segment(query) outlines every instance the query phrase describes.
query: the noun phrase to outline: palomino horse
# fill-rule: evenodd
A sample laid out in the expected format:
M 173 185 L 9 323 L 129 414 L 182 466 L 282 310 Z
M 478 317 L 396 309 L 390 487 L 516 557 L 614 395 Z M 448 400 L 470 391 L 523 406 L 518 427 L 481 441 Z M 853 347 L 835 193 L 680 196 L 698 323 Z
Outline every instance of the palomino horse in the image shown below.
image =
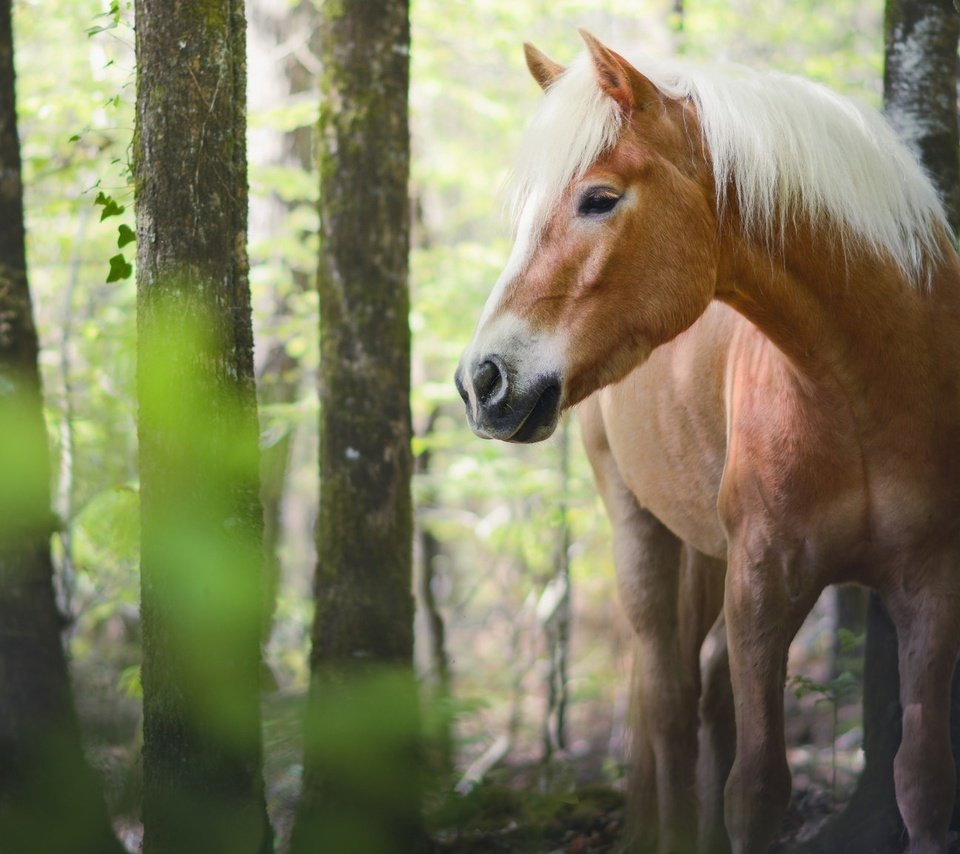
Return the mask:
M 681 553 L 692 571 L 725 575 L 722 604 L 735 709 L 735 755 L 726 778 L 723 812 L 731 849 L 742 854 L 767 851 L 791 792 L 784 746 L 783 694 L 788 644 L 824 586 L 854 580 L 879 590 L 897 628 L 904 733 L 895 764 L 896 795 L 913 854 L 944 851 L 955 783 L 950 749 L 948 687 L 960 646 L 960 266 L 938 198 L 920 168 L 881 118 L 814 84 L 783 75 L 647 64 L 642 72 L 586 33 L 587 52 L 566 70 L 528 46 L 528 66 L 546 94 L 530 128 L 515 175 L 517 241 L 456 372 L 473 432 L 486 438 L 530 443 L 550 436 L 563 409 L 579 403 L 584 437 L 612 523 L 620 591 L 641 643 L 637 675 L 647 731 L 641 750 L 656 782 L 655 824 L 661 853 L 693 848 L 697 680 L 681 662 L 691 660 L 676 619 Z M 713 845 L 708 827 L 700 847 Z

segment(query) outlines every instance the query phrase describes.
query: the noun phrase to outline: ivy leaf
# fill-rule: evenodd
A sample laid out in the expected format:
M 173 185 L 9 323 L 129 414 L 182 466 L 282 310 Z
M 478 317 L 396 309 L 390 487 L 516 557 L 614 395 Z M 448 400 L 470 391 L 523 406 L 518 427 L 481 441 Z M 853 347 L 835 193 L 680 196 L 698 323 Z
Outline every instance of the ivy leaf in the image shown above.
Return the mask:
M 118 216 L 125 212 L 125 207 L 119 204 L 111 198 L 105 204 L 100 218 L 100 222 L 111 216 Z
M 102 18 L 109 19 L 108 23 L 101 25 L 96 25 L 91 27 L 86 30 L 88 37 L 117 28 L 120 22 L 121 12 L 118 0 L 111 2 L 110 9 L 93 17 L 98 18 Z
M 100 221 L 112 216 L 119 216 L 125 211 L 125 207 L 117 203 L 112 196 L 100 191 L 94 201 L 94 205 L 102 206 L 103 210 L 101 214 Z
M 127 279 L 132 275 L 132 265 L 127 262 L 122 253 L 109 258 L 110 270 L 105 282 L 111 283 Z
M 118 238 L 117 242 L 118 248 L 122 248 L 127 245 L 136 241 L 136 234 L 130 227 L 125 224 L 121 224 L 118 228 Z

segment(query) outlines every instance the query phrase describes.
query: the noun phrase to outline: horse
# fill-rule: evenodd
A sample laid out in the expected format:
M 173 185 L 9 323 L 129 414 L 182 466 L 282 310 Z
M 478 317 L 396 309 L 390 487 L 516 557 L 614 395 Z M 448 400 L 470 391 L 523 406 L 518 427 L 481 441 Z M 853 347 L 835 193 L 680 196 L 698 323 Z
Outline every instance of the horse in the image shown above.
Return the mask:
M 778 830 L 792 787 L 785 753 L 783 696 L 789 643 L 824 587 L 853 581 L 877 590 L 897 627 L 903 738 L 894 763 L 896 797 L 913 854 L 944 853 L 955 785 L 949 733 L 949 686 L 960 648 L 960 263 L 940 201 L 923 171 L 881 116 L 816 84 L 784 74 L 627 59 L 581 30 L 587 48 L 567 69 L 526 44 L 527 66 L 545 93 L 529 125 L 512 178 L 516 240 L 454 375 L 473 433 L 484 438 L 530 443 L 549 437 L 563 410 L 577 406 L 584 440 L 611 523 L 619 592 L 638 639 L 637 700 L 645 720 L 639 760 L 656 796 L 630 808 L 651 827 L 660 853 L 731 849 L 736 854 L 764 853 Z M 722 694 L 729 671 L 735 739 L 728 739 L 704 702 Z M 697 832 L 697 693 L 702 691 L 700 738 L 715 780 L 700 796 Z M 680 590 L 699 577 L 695 619 L 681 620 Z

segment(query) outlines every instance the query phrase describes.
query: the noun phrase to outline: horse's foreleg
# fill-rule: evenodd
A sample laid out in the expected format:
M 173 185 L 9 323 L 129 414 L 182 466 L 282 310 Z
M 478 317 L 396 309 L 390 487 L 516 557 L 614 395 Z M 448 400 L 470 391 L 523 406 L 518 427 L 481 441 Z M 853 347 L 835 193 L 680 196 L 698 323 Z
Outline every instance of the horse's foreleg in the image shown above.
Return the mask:
M 679 638 L 678 607 L 680 565 L 680 542 L 662 525 L 641 507 L 624 483 L 610 449 L 596 397 L 582 403 L 579 413 L 584 443 L 613 528 L 616 569 L 622 604 L 636 632 L 637 642 L 633 678 L 634 745 L 628 805 L 627 846 L 632 850 L 656 850 L 664 854 L 686 854 L 694 850 L 696 832 L 695 781 L 697 709 L 696 672 L 689 672 L 691 655 L 684 659 Z
M 620 494 L 613 513 L 615 562 L 622 603 L 637 635 L 634 682 L 638 751 L 631 779 L 631 812 L 642 821 L 652 802 L 656 804 L 657 850 L 661 854 L 688 854 L 694 850 L 696 831 L 695 776 L 697 716 L 697 686 L 694 674 L 684 667 L 678 625 L 678 606 L 680 563 L 680 542 L 653 516 L 640 508 L 629 494 Z M 633 835 L 638 848 L 646 835 L 647 828 L 636 828 Z
M 657 769 L 651 729 L 641 702 L 646 669 L 642 666 L 642 654 L 639 648 L 634 646 L 630 687 L 629 729 L 630 737 L 627 749 L 627 810 L 624 845 L 624 851 L 634 854 L 649 854 L 656 851 L 659 835 L 659 800 L 657 790 Z
M 791 780 L 785 754 L 783 696 L 788 646 L 793 633 L 790 604 L 783 590 L 776 567 L 756 564 L 747 558 L 737 559 L 731 551 L 724 604 L 731 677 L 735 701 L 736 735 L 735 760 L 725 788 L 725 815 L 732 851 L 736 854 L 764 854 L 779 827 L 790 796 Z
M 960 601 L 956 593 L 924 597 L 899 591 L 885 599 L 897 629 L 902 713 L 902 740 L 893 765 L 897 802 L 909 835 L 907 854 L 941 854 L 947 850 L 947 832 L 952 810 L 956 781 L 950 743 L 950 686 L 960 644 Z
M 701 679 L 699 750 L 697 773 L 697 790 L 700 810 L 699 821 L 698 851 L 702 854 L 727 854 L 730 849 L 724 818 L 724 788 L 734 760 L 736 739 L 735 718 L 727 644 L 725 620 L 721 612 L 703 644 L 700 657 Z

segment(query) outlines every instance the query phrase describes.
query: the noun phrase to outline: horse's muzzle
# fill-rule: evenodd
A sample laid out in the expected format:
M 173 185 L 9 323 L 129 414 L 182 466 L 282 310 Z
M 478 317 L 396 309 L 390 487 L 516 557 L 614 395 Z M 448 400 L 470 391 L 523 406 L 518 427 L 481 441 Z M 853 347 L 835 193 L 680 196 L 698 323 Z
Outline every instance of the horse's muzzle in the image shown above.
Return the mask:
M 470 369 L 465 381 L 463 365 L 455 373 L 455 384 L 465 404 L 468 422 L 476 436 L 520 443 L 530 443 L 547 439 L 554 431 L 560 415 L 562 389 L 559 377 L 551 375 L 536 377 L 533 383 L 521 388 L 501 359 L 495 355 L 484 359 Z

